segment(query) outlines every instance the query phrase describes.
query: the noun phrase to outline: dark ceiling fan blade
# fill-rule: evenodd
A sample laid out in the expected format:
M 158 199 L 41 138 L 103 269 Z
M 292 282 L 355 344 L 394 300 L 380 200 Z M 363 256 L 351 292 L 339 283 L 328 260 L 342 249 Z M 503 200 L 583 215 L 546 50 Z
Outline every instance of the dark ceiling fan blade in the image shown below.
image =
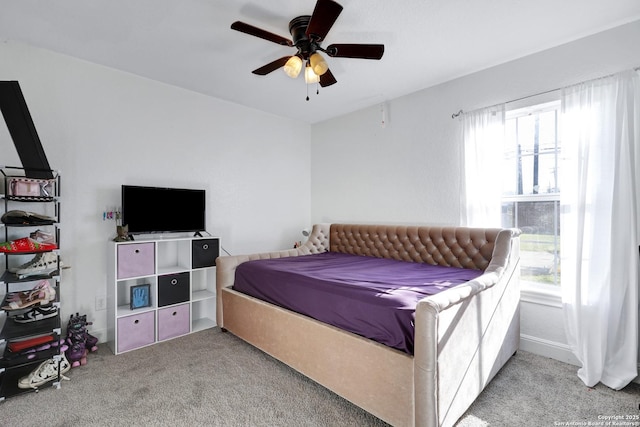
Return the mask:
M 329 69 L 325 72 L 325 73 L 320 76 L 320 80 L 319 83 L 321 87 L 326 87 L 335 84 L 337 81 Z
M 270 73 L 275 70 L 284 66 L 291 56 L 285 56 L 263 66 L 257 69 L 252 71 L 253 74 L 262 75 L 266 75 Z
M 326 36 L 340 14 L 343 8 L 341 5 L 332 0 L 318 0 L 310 19 L 306 32 L 307 37 L 318 42 L 322 41 Z
M 236 21 L 231 25 L 231 29 L 261 38 L 281 45 L 288 46 L 293 46 L 293 42 L 286 38 L 251 25 L 240 21 Z
M 326 52 L 329 56 L 334 57 L 359 58 L 360 59 L 374 59 L 379 60 L 383 56 L 384 50 L 384 45 L 380 44 L 332 44 L 326 48 Z

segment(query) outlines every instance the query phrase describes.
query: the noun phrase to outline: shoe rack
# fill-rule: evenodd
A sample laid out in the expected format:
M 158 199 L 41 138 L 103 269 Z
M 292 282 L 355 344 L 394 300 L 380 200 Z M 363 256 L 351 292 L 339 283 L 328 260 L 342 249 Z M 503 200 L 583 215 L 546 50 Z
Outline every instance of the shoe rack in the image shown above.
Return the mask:
M 0 315 L 0 401 L 27 392 L 51 386 L 60 388 L 60 364 L 63 358 L 61 351 L 60 286 L 61 282 L 59 249 L 60 245 L 60 174 L 56 171 L 50 171 L 54 177 L 51 181 L 52 191 L 43 195 L 16 196 L 9 190 L 10 184 L 18 178 L 29 178 L 28 172 L 19 167 L 3 167 L 1 170 L 4 183 L 3 191 L 0 196 L 3 200 L 4 213 L 11 211 L 24 211 L 44 215 L 53 219 L 52 224 L 10 224 L 2 223 L 4 242 L 10 242 L 27 237 L 39 230 L 54 236 L 57 249 L 13 252 L 4 252 L 4 266 L 0 265 L 0 297 L 2 301 Z M 8 308 L 16 293 L 32 291 L 42 284 L 44 280 L 48 281 L 47 288 L 56 290 L 54 301 L 42 300 L 42 294 L 32 297 L 38 302 L 29 306 L 25 303 L 18 303 L 24 308 L 14 309 Z M 54 271 L 48 271 L 44 274 L 40 274 L 40 269 L 21 274 L 9 271 L 40 257 L 47 253 L 54 254 L 57 259 Z M 25 384 L 18 386 L 21 379 L 27 377 L 46 361 L 57 364 L 56 375 L 48 379 L 45 383 L 25 388 Z M 14 318 L 30 312 L 35 307 L 46 310 L 49 317 L 24 323 L 17 323 Z M 27 350 L 38 350 L 27 353 L 15 350 L 26 346 Z

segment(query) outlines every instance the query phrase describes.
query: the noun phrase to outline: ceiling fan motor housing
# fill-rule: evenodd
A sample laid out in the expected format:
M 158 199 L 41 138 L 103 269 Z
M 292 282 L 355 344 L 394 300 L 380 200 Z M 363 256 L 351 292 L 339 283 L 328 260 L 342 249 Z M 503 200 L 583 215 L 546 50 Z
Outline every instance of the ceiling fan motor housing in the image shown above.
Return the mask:
M 304 16 L 299 16 L 291 20 L 289 24 L 289 31 L 293 40 L 293 44 L 298 50 L 303 59 L 306 60 L 319 48 L 319 44 L 315 40 L 311 40 L 307 37 L 306 32 L 311 16 L 309 15 L 302 15 Z

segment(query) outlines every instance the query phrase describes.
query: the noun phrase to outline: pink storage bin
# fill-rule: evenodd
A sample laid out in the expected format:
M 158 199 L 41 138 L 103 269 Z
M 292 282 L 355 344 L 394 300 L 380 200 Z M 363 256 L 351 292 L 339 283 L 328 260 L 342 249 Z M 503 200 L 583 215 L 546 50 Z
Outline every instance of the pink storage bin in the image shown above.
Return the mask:
M 153 275 L 155 272 L 155 247 L 154 243 L 136 243 L 134 244 L 120 244 L 117 248 L 117 262 L 118 268 L 117 275 L 118 279 Z
M 166 308 L 158 310 L 158 339 L 159 341 L 168 339 L 187 334 L 190 332 L 190 308 L 188 303 L 180 305 Z
M 155 342 L 155 313 L 150 311 L 134 315 L 119 318 L 117 322 L 118 326 L 117 337 L 117 351 L 119 353 L 145 346 Z

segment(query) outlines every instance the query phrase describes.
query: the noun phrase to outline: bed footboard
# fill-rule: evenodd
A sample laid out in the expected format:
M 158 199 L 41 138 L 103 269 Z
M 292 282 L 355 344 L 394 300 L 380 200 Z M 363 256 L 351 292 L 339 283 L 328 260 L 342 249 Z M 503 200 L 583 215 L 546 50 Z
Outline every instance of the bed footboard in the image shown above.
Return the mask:
M 225 287 L 223 294 L 225 317 L 225 326 L 230 332 L 379 418 L 395 426 L 413 425 L 413 358 L 405 353 L 290 311 L 278 307 Z
M 435 426 L 452 426 L 459 419 L 500 369 L 518 349 L 520 336 L 519 291 L 519 233 L 515 230 L 502 230 L 498 236 L 494 256 L 484 275 L 468 283 L 419 301 L 416 311 L 416 329 L 414 359 L 415 411 L 416 425 Z

